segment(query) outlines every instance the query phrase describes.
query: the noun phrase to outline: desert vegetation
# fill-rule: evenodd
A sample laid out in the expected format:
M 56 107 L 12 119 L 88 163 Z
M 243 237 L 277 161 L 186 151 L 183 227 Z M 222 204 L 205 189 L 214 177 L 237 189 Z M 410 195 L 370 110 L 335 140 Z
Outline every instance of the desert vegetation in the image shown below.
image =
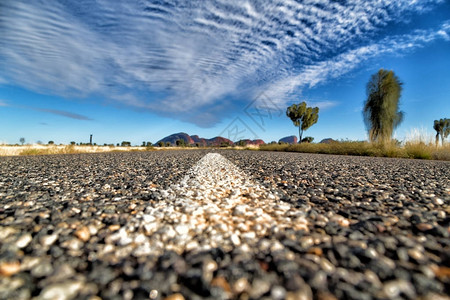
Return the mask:
M 394 129 L 403 121 L 404 113 L 399 110 L 399 100 L 401 96 L 402 88 L 403 83 L 399 79 L 393 72 L 381 69 L 379 71 L 371 76 L 366 88 L 367 98 L 364 104 L 363 114 L 370 142 L 374 142 L 383 144 L 390 143 Z
M 130 151 L 151 151 L 156 149 L 151 146 L 140 147 L 134 146 L 120 146 L 108 145 L 104 146 L 76 145 L 72 144 L 68 145 L 58 145 L 52 144 L 44 145 L 34 144 L 30 145 L 0 145 L 0 156 L 32 155 L 40 155 L 63 154 L 91 153 L 117 152 Z
M 314 153 L 324 154 L 347 155 L 383 157 L 402 158 L 425 159 L 445 160 L 450 161 L 450 144 L 444 144 L 444 146 L 437 146 L 427 137 L 423 135 L 417 135 L 403 142 L 392 140 L 388 142 L 348 141 L 336 141 L 329 143 L 311 143 L 289 144 L 268 144 L 259 146 L 259 150 L 266 151 L 282 151 L 291 152 Z
M 307 107 L 306 102 L 302 102 L 298 104 L 293 104 L 287 108 L 286 112 L 286 116 L 290 118 L 294 125 L 299 128 L 299 140 L 301 144 L 303 142 L 302 137 L 303 132 L 309 128 L 316 123 L 317 123 L 318 119 L 319 108 L 317 107 L 311 108 L 313 107 Z
M 404 113 L 399 108 L 403 82 L 391 71 L 381 69 L 376 73 L 372 75 L 366 87 L 367 98 L 364 103 L 363 115 L 369 139 L 368 141 L 335 141 L 328 143 L 312 144 L 313 137 L 302 139 L 302 132 L 317 122 L 319 109 L 307 107 L 305 102 L 291 105 L 287 109 L 286 114 L 299 129 L 299 144 L 273 143 L 259 146 L 259 150 L 270 151 L 280 151 L 348 155 L 406 158 L 450 160 L 450 146 L 445 144 L 445 139 L 450 133 L 450 119 L 435 120 L 433 127 L 436 132 L 435 143 L 425 134 L 416 134 L 402 142 L 392 139 L 394 129 L 400 125 L 404 118 Z M 441 140 L 441 146 L 439 146 L 439 136 Z

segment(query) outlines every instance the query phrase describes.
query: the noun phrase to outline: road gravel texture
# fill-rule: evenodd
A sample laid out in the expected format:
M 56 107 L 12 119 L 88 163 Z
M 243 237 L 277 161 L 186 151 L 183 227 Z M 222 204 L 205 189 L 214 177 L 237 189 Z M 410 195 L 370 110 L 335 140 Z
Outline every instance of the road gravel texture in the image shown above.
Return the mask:
M 450 299 L 450 162 L 269 152 L 220 150 L 166 151 L 19 157 L 0 157 L 0 299 L 306 299 Z

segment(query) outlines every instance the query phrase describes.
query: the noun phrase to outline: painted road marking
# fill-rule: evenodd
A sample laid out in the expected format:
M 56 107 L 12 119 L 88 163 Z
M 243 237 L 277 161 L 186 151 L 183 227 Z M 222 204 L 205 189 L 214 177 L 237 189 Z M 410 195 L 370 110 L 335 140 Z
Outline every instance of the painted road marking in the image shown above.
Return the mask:
M 116 233 L 113 237 L 118 244 L 126 245 L 133 242 L 140 246 L 133 250 L 134 255 L 160 254 L 165 250 L 173 250 L 179 253 L 192 250 L 199 251 L 220 247 L 227 251 L 239 246 L 246 248 L 253 246 L 261 238 L 267 235 L 272 235 L 288 228 L 296 230 L 307 230 L 307 223 L 304 212 L 295 209 L 290 205 L 280 201 L 278 197 L 256 182 L 227 159 L 218 153 L 208 153 L 195 164 L 180 182 L 161 192 L 164 199 L 160 201 L 152 201 L 143 213 L 136 214 L 136 218 Z

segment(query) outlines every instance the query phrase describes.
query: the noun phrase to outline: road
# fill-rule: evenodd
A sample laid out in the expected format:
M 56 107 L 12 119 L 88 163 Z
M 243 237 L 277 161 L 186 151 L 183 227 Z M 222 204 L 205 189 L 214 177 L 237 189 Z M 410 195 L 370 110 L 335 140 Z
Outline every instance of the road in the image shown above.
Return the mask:
M 0 299 L 227 299 L 449 299 L 450 289 L 450 162 L 249 151 L 215 150 L 179 151 L 89 154 L 0 158 Z

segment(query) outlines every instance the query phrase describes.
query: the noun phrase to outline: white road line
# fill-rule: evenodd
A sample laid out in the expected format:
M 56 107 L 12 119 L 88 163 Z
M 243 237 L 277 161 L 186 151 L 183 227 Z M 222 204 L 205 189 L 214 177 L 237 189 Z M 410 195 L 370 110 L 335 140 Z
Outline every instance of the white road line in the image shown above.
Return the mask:
M 247 247 L 253 246 L 259 238 L 276 233 L 287 228 L 291 228 L 295 230 L 308 230 L 304 212 L 295 209 L 290 205 L 282 202 L 268 190 L 254 182 L 250 177 L 221 155 L 217 153 L 209 153 L 201 159 L 190 169 L 185 177 L 179 184 L 173 185 L 168 189 L 161 192 L 165 199 L 148 206 L 145 212 L 140 214 L 124 228 L 118 231 L 112 238 L 116 243 L 126 245 L 134 242 L 138 247 L 133 250 L 134 255 L 158 254 L 165 250 L 173 250 L 180 253 L 186 250 L 205 250 L 216 247 L 221 247 L 228 251 L 237 246 Z

